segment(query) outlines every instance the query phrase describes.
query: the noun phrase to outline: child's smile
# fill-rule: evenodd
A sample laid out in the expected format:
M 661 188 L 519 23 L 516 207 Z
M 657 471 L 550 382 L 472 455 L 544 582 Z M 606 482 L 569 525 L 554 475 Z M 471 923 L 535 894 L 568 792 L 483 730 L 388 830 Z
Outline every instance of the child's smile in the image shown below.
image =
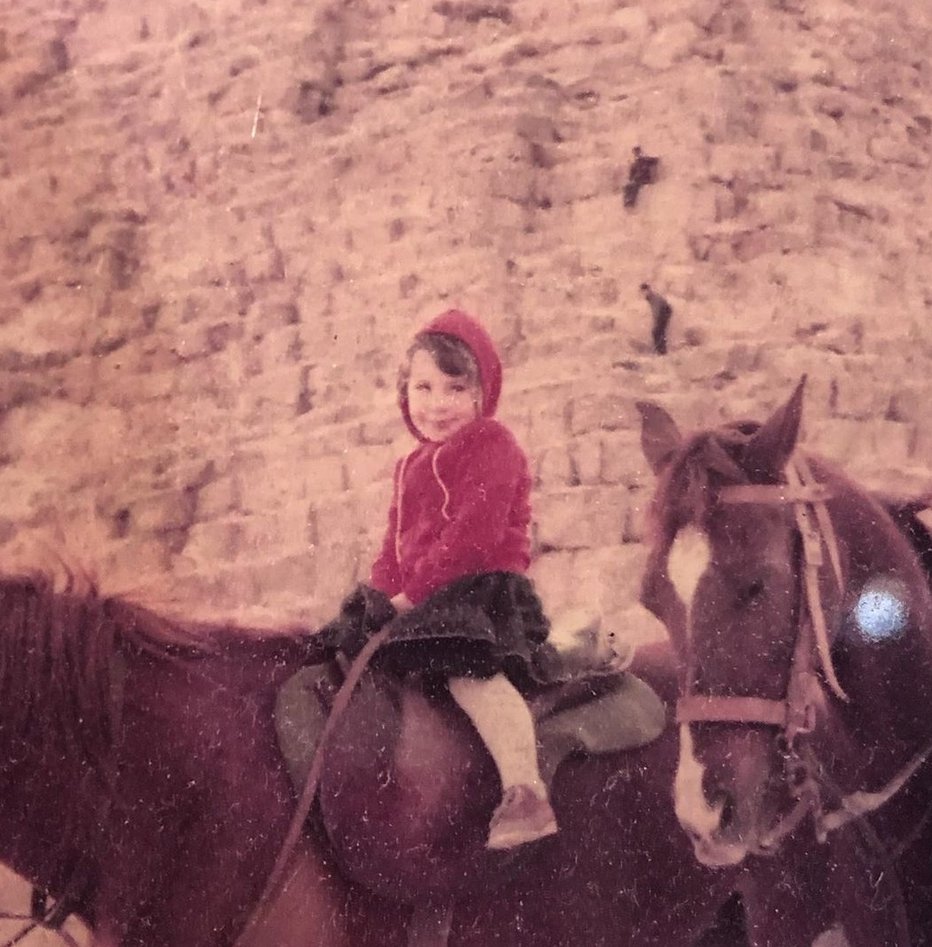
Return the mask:
M 481 393 L 478 385 L 464 377 L 447 375 L 439 368 L 431 354 L 424 350 L 417 350 L 412 357 L 407 389 L 408 410 L 413 424 L 422 436 L 429 441 L 436 442 L 445 441 L 477 417 Z

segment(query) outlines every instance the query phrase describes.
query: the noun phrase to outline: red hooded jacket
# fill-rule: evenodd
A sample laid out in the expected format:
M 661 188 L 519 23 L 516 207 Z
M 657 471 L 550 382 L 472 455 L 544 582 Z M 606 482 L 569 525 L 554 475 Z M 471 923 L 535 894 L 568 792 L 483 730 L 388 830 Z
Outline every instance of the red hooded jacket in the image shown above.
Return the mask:
M 430 322 L 423 331 L 441 332 L 458 337 L 470 348 L 478 364 L 483 398 L 481 415 L 441 443 L 427 442 L 412 424 L 405 391 L 400 394 L 400 408 L 408 428 L 422 443 L 395 466 L 394 489 L 383 546 L 372 570 L 370 584 L 391 597 L 402 591 L 416 605 L 442 586 L 464 576 L 495 571 L 525 572 L 530 562 L 530 477 L 527 459 L 511 432 L 492 417 L 497 407 L 502 383 L 502 365 L 491 338 L 476 320 L 462 312 L 452 309 Z

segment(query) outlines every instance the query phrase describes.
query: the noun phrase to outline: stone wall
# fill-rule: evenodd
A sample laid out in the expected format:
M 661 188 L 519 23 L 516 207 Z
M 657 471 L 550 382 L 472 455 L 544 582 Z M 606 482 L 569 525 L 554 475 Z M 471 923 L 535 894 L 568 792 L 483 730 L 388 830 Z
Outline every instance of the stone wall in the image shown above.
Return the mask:
M 536 478 L 536 574 L 549 604 L 597 603 L 611 623 L 643 635 L 655 633 L 633 600 L 644 553 L 639 542 L 650 478 L 639 453 L 635 398 L 657 398 L 687 426 L 725 417 L 764 415 L 808 372 L 807 441 L 870 482 L 913 492 L 932 488 L 932 427 L 922 417 L 930 388 L 929 162 L 932 151 L 932 12 L 907 0 L 689 0 L 568 2 L 167 0 L 153 6 L 114 0 L 8 0 L 0 5 L 0 427 L 0 542 L 11 561 L 40 535 L 97 571 L 106 588 L 126 590 L 179 611 L 274 623 L 321 620 L 368 567 L 383 525 L 392 460 L 409 445 L 394 406 L 394 366 L 408 336 L 424 319 L 453 304 L 481 314 L 501 344 L 508 367 L 502 413 L 532 456 Z M 668 357 L 650 353 L 648 312 L 637 286 L 646 279 L 675 306 Z M 662 159 L 660 178 L 629 211 L 620 198 L 635 143 Z

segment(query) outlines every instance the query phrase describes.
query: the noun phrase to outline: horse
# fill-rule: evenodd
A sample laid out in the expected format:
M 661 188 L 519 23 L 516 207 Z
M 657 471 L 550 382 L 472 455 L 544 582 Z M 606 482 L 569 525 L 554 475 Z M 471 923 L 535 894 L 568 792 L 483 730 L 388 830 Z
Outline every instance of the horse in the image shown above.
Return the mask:
M 932 945 L 932 691 L 932 598 L 927 567 L 932 547 L 911 506 L 890 504 L 856 485 L 836 465 L 798 448 L 805 379 L 764 423 L 741 421 L 683 436 L 670 414 L 652 402 L 641 403 L 643 453 L 658 479 L 648 514 L 648 555 L 640 601 L 665 624 L 680 664 L 676 718 L 680 735 L 674 807 L 699 863 L 726 872 L 742 865 L 754 875 L 767 864 L 797 865 L 798 874 L 787 878 L 788 894 L 813 886 L 810 913 L 834 924 L 852 947 Z M 796 947 L 797 941 L 784 936 L 780 947 Z M 747 913 L 752 939 L 756 920 Z
M 308 662 L 309 637 L 302 628 L 257 629 L 179 621 L 76 581 L 58 590 L 48 575 L 38 572 L 0 578 L 0 859 L 56 901 L 49 917 L 75 913 L 91 930 L 98 947 L 305 947 L 517 945 L 626 944 L 632 947 L 763 947 L 780 942 L 788 922 L 779 910 L 788 875 L 780 858 L 767 865 L 768 874 L 700 865 L 676 822 L 670 797 L 677 757 L 676 732 L 669 725 L 653 743 L 625 752 L 570 754 L 553 773 L 552 797 L 561 828 L 557 835 L 509 853 L 487 853 L 482 842 L 500 789 L 491 762 L 466 719 L 449 698 L 381 677 L 377 667 L 368 670 L 323 745 L 321 791 L 277 902 L 267 902 L 265 889 L 302 808 L 275 733 L 274 708 L 280 687 Z M 665 641 L 639 649 L 630 670 L 671 706 L 680 686 L 674 652 Z M 735 913 L 738 894 L 759 922 L 747 938 Z
M 0 577 L 0 859 L 56 902 L 47 917 L 51 928 L 73 913 L 90 928 L 99 947 L 211 947 L 232 944 L 259 898 L 289 824 L 295 795 L 276 743 L 271 711 L 278 685 L 301 664 L 302 647 L 296 636 L 224 626 L 186 626 L 119 598 L 106 598 L 74 575 L 57 591 L 49 571 Z M 271 912 L 257 944 L 349 946 L 337 922 L 344 892 L 325 863 L 306 848 L 292 867 L 301 894 L 292 886 L 281 918 Z
M 279 686 L 307 662 L 307 637 L 293 629 L 254 629 L 183 622 L 75 582 L 57 590 L 47 573 L 0 576 L 0 859 L 57 901 L 53 912 L 79 916 L 101 947 L 238 947 L 297 811 L 297 797 L 276 737 L 272 711 Z M 568 945 L 572 943 L 732 947 L 744 941 L 728 927 L 728 910 L 741 873 L 715 871 L 695 863 L 674 819 L 669 797 L 676 747 L 669 727 L 656 742 L 631 752 L 568 758 L 557 771 L 552 795 L 562 829 L 555 837 L 511 853 L 486 853 L 481 843 L 498 790 L 490 761 L 458 709 L 427 694 L 386 690 L 364 680 L 327 742 L 319 800 L 283 910 L 251 927 L 253 945 L 342 947 L 441 942 L 434 930 L 447 922 L 450 945 Z M 668 700 L 675 694 L 676 677 L 669 647 L 642 648 L 634 668 Z M 455 908 L 443 914 L 453 891 Z

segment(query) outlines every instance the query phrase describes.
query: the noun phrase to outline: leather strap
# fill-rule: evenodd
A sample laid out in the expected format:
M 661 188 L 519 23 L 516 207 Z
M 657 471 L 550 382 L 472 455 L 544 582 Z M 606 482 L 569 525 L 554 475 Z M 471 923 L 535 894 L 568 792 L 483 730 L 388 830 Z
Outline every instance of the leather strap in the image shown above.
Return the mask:
M 718 492 L 719 502 L 736 504 L 749 503 L 774 503 L 778 504 L 821 503 L 832 498 L 833 493 L 827 485 L 817 483 L 795 484 L 786 483 L 782 484 L 735 484 L 722 487 Z
M 763 698 L 699 694 L 691 694 L 680 698 L 676 705 L 676 723 L 714 722 L 741 723 L 757 723 L 784 728 L 788 720 L 788 709 L 786 700 L 775 700 Z

